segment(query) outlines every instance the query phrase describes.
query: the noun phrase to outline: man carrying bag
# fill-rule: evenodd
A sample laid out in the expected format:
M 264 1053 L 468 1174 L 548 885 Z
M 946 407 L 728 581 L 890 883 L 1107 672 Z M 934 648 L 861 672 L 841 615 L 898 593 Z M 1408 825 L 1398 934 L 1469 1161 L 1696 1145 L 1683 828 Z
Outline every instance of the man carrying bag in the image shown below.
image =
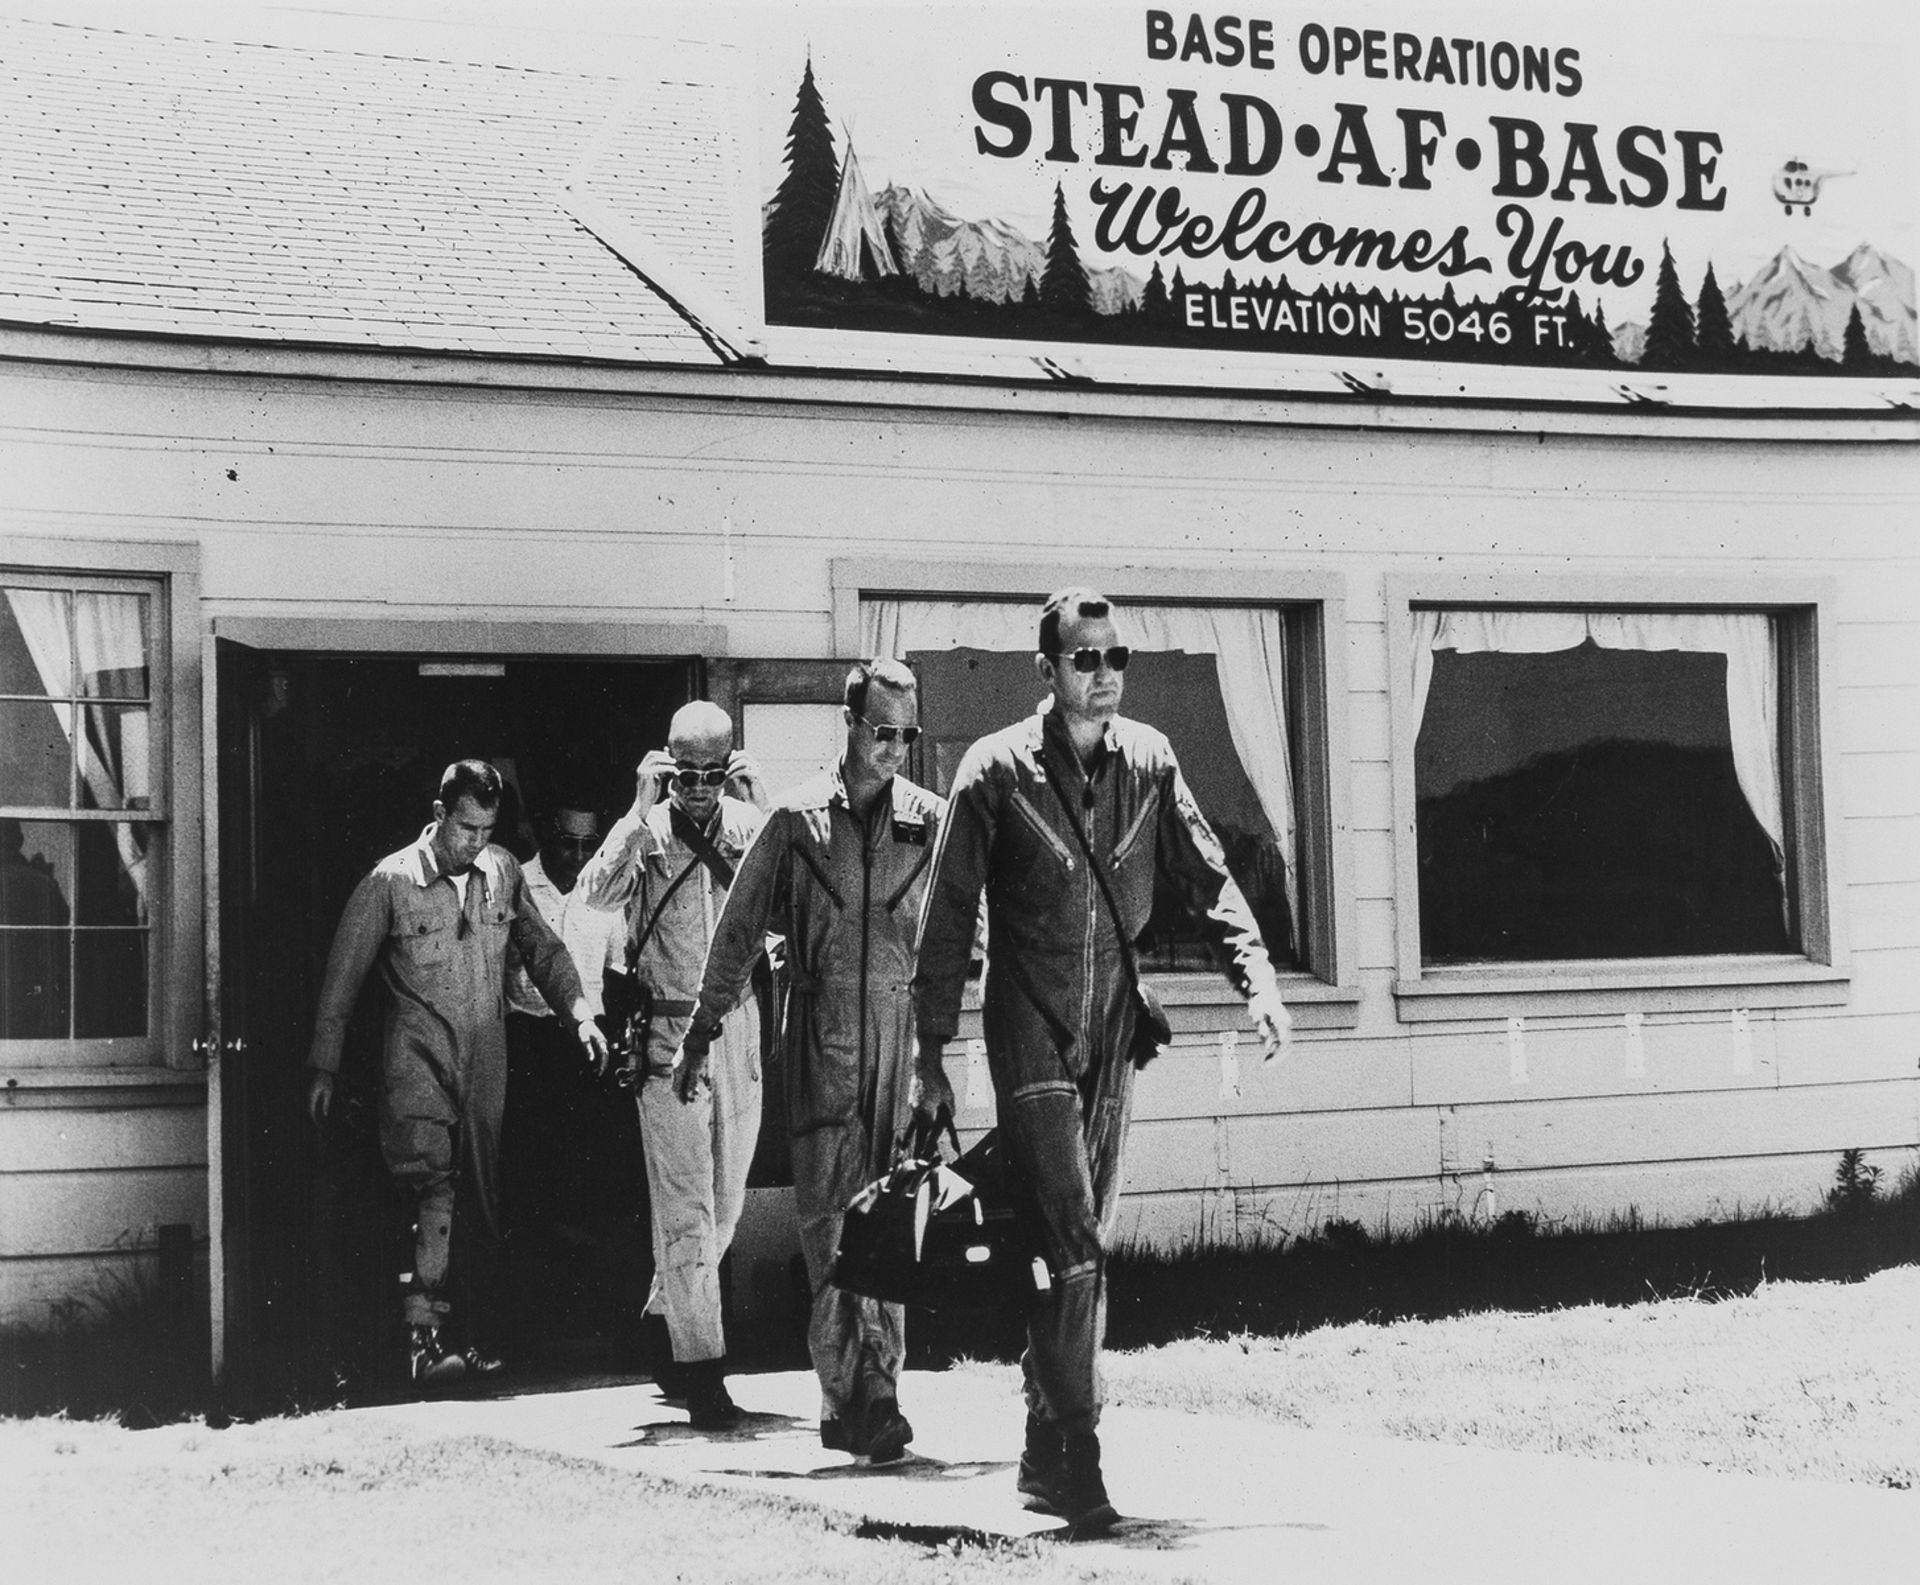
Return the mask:
M 1162 733 L 1117 715 L 1129 650 L 1121 643 L 1105 598 L 1077 586 L 1052 596 L 1041 612 L 1036 672 L 1050 694 L 1039 714 L 972 745 L 956 772 L 922 924 L 914 986 L 917 1022 L 916 1112 L 930 1118 L 953 1103 L 942 1050 L 955 1035 L 980 895 L 987 897 L 989 947 L 982 1019 L 999 1118 L 1012 1167 L 1033 1192 L 1054 1286 L 1031 1307 L 1024 1371 L 1029 1420 L 1018 1485 L 1033 1506 L 1062 1515 L 1076 1535 L 1103 1533 L 1117 1520 L 1100 1469 L 1098 1353 L 1104 1328 L 1105 1255 L 1113 1236 L 1143 1004 L 1131 951 L 1149 917 L 1157 878 L 1206 926 L 1272 1057 L 1281 1048 L 1291 1024 L 1257 927 Z M 1163 1029 L 1149 1028 L 1143 1048 L 1163 1038 Z

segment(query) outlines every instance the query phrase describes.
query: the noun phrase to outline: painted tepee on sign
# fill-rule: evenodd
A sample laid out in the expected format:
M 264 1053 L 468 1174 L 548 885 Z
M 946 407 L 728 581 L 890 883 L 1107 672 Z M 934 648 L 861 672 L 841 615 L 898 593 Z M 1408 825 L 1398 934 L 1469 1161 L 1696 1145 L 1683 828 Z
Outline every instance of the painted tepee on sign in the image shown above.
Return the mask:
M 855 281 L 893 276 L 899 273 L 877 209 L 865 182 L 850 140 L 841 167 L 834 207 L 813 267 L 819 272 Z

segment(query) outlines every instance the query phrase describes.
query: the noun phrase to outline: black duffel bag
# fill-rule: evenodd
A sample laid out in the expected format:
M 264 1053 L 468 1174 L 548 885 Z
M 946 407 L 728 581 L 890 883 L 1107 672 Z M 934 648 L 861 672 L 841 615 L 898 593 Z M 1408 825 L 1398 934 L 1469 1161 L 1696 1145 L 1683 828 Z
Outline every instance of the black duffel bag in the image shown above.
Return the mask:
M 932 1309 L 1027 1301 L 1052 1287 L 1052 1276 L 1040 1251 L 1031 1216 L 1022 1213 L 996 1129 L 962 1155 L 949 1117 L 912 1141 L 889 1174 L 869 1185 L 847 1206 L 833 1276 L 833 1285 L 874 1299 Z M 936 1138 L 943 1124 L 958 1157 L 949 1167 L 941 1161 Z

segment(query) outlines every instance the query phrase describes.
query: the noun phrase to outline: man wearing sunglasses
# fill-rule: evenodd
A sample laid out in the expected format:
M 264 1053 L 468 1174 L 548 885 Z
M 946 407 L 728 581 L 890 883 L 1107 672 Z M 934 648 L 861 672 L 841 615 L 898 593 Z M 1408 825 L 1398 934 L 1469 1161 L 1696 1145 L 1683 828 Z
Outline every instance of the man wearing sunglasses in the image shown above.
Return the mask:
M 676 1087 L 696 1084 L 725 1016 L 742 996 L 768 930 L 787 938 L 787 1112 L 801 1240 L 812 1295 L 808 1345 L 822 1389 L 821 1440 L 826 1447 L 885 1464 L 901 1458 L 914 1432 L 898 1407 L 898 1380 L 904 1352 L 904 1309 L 840 1290 L 831 1281 L 845 1205 L 861 1188 L 888 1170 L 910 1113 L 912 955 L 915 931 L 943 803 L 900 773 L 919 733 L 917 679 L 897 660 L 875 660 L 853 667 L 844 690 L 845 747 L 838 763 L 778 797 L 765 828 L 742 864 L 708 954 L 696 1011 L 677 1060 Z
M 973 744 L 957 769 L 922 922 L 914 988 L 918 1025 L 914 1108 L 928 1119 L 953 1106 L 942 1050 L 956 1031 L 982 890 L 987 896 L 989 953 L 983 996 L 983 1023 L 1000 1127 L 1013 1166 L 1032 1195 L 1054 1281 L 1030 1306 L 1024 1370 L 1029 1419 L 1017 1486 L 1031 1506 L 1065 1517 L 1073 1535 L 1102 1534 L 1117 1521 L 1100 1469 L 1098 1355 L 1104 1331 L 1104 1267 L 1115 1224 L 1141 1014 L 1132 944 L 1148 922 L 1159 880 L 1203 923 L 1272 1056 L 1286 1040 L 1289 1018 L 1256 924 L 1161 732 L 1118 715 L 1129 652 L 1119 639 L 1108 600 L 1088 588 L 1071 586 L 1048 599 L 1040 617 L 1035 670 L 1049 694 L 1036 716 Z
M 655 1276 L 645 1312 L 665 1316 L 672 1366 L 655 1373 L 664 1391 L 684 1398 L 695 1429 L 722 1431 L 741 1416 L 726 1388 L 719 1268 L 741 1213 L 760 1120 L 760 1024 L 752 998 L 733 1011 L 717 1034 L 715 1059 L 683 1102 L 670 1083 L 672 1059 L 691 1015 L 709 942 L 742 857 L 765 820 L 766 793 L 750 756 L 734 749 L 732 721 L 717 705 L 695 701 L 672 717 L 666 749 L 649 752 L 639 763 L 635 801 L 582 871 L 579 883 L 593 907 L 624 911 L 627 939 L 625 973 L 608 978 L 606 1001 L 640 1009 L 634 1025 L 637 1098 L 650 1195 Z

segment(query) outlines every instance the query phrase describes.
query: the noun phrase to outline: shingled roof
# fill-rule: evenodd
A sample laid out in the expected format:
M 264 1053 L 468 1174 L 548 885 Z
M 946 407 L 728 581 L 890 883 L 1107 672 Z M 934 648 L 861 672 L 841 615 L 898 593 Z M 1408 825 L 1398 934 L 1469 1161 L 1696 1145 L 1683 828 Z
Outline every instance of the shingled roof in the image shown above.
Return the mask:
M 0 323 L 257 342 L 711 366 L 736 356 L 746 284 L 738 278 L 736 186 L 744 169 L 730 110 L 713 77 L 641 83 L 514 67 L 169 37 L 54 23 L 0 20 Z

